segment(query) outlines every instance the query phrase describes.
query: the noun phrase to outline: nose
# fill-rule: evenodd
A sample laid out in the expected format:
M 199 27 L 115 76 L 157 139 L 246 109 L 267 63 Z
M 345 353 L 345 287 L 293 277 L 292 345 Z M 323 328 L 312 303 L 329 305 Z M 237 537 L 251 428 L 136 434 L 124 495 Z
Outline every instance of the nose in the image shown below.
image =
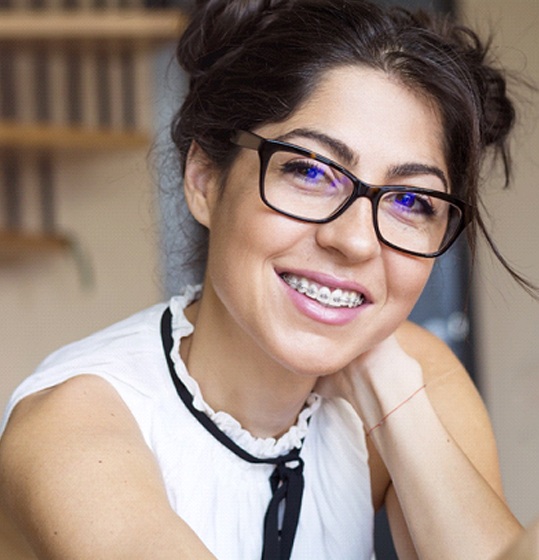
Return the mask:
M 367 198 L 361 197 L 356 200 L 344 213 L 334 220 L 317 226 L 316 239 L 319 246 L 339 253 L 351 261 L 359 261 L 371 259 L 379 255 L 381 250 L 381 244 L 374 229 L 372 203 Z

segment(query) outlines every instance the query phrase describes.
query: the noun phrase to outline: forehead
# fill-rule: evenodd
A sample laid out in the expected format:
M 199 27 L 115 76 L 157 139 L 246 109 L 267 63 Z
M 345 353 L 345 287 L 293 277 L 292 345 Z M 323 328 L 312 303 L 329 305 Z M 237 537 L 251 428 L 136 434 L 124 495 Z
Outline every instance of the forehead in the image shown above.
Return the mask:
M 381 165 L 391 165 L 414 162 L 429 165 L 435 165 L 447 172 L 443 136 L 442 118 L 436 104 L 425 95 L 406 86 L 396 79 L 381 71 L 359 66 L 345 66 L 331 70 L 325 74 L 311 94 L 295 112 L 283 122 L 265 125 L 258 131 L 268 137 L 277 137 L 297 128 L 308 128 L 321 131 L 345 144 L 357 157 L 357 171 L 365 172 L 366 165 L 373 169 L 374 161 Z

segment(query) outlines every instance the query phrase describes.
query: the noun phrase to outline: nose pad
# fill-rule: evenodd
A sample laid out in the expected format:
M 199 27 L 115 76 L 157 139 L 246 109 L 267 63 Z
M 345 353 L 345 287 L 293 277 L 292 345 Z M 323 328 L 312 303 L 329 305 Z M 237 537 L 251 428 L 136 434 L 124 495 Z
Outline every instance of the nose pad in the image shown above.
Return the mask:
M 318 225 L 316 235 L 317 243 L 322 247 L 335 250 L 352 260 L 363 260 L 377 256 L 381 250 L 381 244 L 376 233 L 373 221 L 373 210 L 371 201 L 366 198 L 362 197 L 356 200 L 345 212 L 333 221 Z

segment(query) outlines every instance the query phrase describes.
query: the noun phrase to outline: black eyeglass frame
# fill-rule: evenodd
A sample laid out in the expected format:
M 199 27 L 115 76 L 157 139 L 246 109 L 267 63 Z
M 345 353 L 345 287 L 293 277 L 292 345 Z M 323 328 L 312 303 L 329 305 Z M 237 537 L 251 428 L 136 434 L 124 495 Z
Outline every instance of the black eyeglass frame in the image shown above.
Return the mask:
M 457 196 L 439 191 L 417 187 L 393 185 L 378 186 L 365 183 L 341 165 L 322 155 L 297 145 L 277 140 L 264 138 L 254 133 L 237 129 L 231 136 L 231 142 L 240 147 L 253 150 L 258 152 L 260 161 L 259 192 L 261 198 L 265 205 L 278 213 L 297 220 L 309 223 L 328 223 L 334 220 L 344 213 L 358 198 L 364 197 L 371 201 L 374 228 L 378 239 L 387 246 L 404 253 L 419 257 L 432 258 L 438 257 L 447 251 L 470 222 L 472 215 L 472 206 Z M 353 183 L 353 190 L 348 199 L 328 217 L 320 219 L 306 218 L 281 210 L 268 201 L 265 195 L 265 175 L 271 156 L 277 151 L 286 151 L 299 154 L 323 163 L 335 169 L 347 177 Z M 441 249 L 427 254 L 405 249 L 386 240 L 380 231 L 377 218 L 378 204 L 382 196 L 389 192 L 419 194 L 436 198 L 449 202 L 459 209 L 461 214 L 459 224 L 449 238 L 443 240 Z

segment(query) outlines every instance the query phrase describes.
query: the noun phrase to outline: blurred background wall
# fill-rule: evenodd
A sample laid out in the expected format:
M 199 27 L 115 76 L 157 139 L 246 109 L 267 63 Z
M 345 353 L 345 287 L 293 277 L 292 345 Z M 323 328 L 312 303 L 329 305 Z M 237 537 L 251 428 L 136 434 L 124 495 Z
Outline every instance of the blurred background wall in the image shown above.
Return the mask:
M 82 269 L 76 265 L 81 250 L 31 254 L 31 258 L 0 258 L 0 409 L 16 385 L 52 350 L 162 299 L 174 286 L 174 266 L 165 271 L 162 246 L 168 255 L 168 244 L 161 239 L 161 217 L 164 212 L 169 220 L 174 218 L 175 207 L 158 196 L 157 181 L 148 159 L 150 145 L 131 149 L 60 153 L 55 159 L 56 221 L 58 229 L 75 237 L 84 256 Z M 517 516 L 526 524 L 539 514 L 539 485 L 536 474 L 539 464 L 539 348 L 538 339 L 539 305 L 515 285 L 482 245 L 473 275 L 473 338 L 465 344 L 472 354 L 477 381 L 489 407 L 500 449 L 500 458 L 508 499 Z M 520 105 L 520 119 L 514 143 L 515 181 L 510 191 L 503 191 L 501 177 L 485 186 L 485 199 L 491 215 L 490 228 L 503 253 L 524 273 L 539 283 L 539 230 L 537 212 L 539 205 L 539 97 L 530 91 L 514 86 Z M 483 36 L 493 31 L 496 57 L 539 85 L 539 1 L 521 0 L 509 3 L 501 0 L 461 0 L 455 5 L 459 18 L 481 29 Z M 152 123 L 151 128 L 163 139 L 173 106 L 178 105 L 182 86 L 170 65 L 172 46 L 152 55 L 145 76 L 138 110 L 143 121 Z M 173 174 L 164 180 L 174 184 L 176 179 Z
M 522 522 L 528 525 L 539 513 L 539 357 L 539 304 L 518 288 L 493 260 L 487 248 L 481 246 L 474 277 L 475 347 L 480 387 L 490 412 L 498 442 L 503 476 L 509 503 Z M 513 151 L 515 165 L 514 182 L 510 190 L 503 191 L 501 178 L 485 185 L 484 192 L 486 205 L 491 215 L 490 228 L 497 243 L 509 261 L 530 278 L 539 281 L 539 95 L 525 87 L 514 84 L 510 88 L 517 98 L 519 116 Z M 458 13 L 463 20 L 481 30 L 483 36 L 493 33 L 494 55 L 518 76 L 523 75 L 537 87 L 539 83 L 539 2 L 535 0 L 459 0 Z
M 23 0 L 0 0 L 0 405 L 2 409 L 14 387 L 53 349 L 91 333 L 162 299 L 159 215 L 156 184 L 150 157 L 155 129 L 156 80 L 155 58 L 164 37 L 178 36 L 174 16 L 158 19 L 132 4 L 130 16 L 116 16 L 103 5 L 97 13 L 88 3 L 83 7 L 60 11 L 58 3 L 32 6 Z M 37 168 L 37 160 L 48 162 L 48 169 Z

